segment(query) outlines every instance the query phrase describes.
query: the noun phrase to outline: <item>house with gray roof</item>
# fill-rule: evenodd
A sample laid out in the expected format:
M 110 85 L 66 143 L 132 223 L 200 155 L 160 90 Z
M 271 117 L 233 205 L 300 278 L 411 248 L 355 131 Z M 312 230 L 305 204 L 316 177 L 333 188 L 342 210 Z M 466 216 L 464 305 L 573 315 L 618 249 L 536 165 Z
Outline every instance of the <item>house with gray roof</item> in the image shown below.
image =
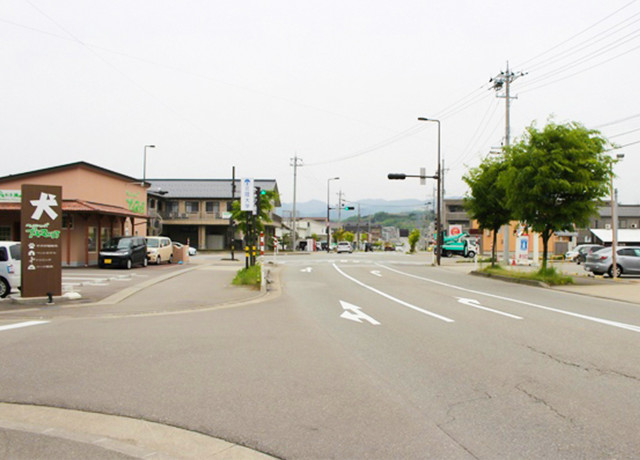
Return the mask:
M 241 249 L 243 235 L 234 228 L 233 234 L 230 220 L 233 201 L 240 201 L 240 179 L 236 179 L 235 183 L 230 179 L 146 179 L 149 184 L 148 193 L 148 207 L 150 218 L 150 232 L 169 236 L 172 240 L 188 244 L 202 250 L 221 250 L 230 248 L 233 241 L 236 249 Z M 255 179 L 253 184 L 263 190 L 278 191 L 276 179 Z M 280 219 L 272 214 L 272 222 L 266 223 L 265 241 L 269 242 L 280 224 Z M 273 207 L 282 205 L 277 199 Z

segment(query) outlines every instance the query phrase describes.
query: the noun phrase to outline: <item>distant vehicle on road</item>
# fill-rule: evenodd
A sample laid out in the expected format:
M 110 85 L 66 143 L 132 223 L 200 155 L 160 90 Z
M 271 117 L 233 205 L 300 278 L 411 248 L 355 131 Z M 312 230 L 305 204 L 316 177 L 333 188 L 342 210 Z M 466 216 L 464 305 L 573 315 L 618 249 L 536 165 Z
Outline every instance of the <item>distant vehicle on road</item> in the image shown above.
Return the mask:
M 616 276 L 631 274 L 640 274 L 640 246 L 627 246 L 617 248 L 616 255 L 616 267 L 613 266 L 612 255 L 612 248 L 610 247 L 601 250 L 590 254 L 586 257 L 586 261 L 584 265 L 585 270 L 589 271 L 596 275 L 602 275 L 606 273 L 611 277 L 616 269 Z
M 352 253 L 353 252 L 353 248 L 350 243 L 346 241 L 341 241 L 343 242 L 338 242 L 337 247 L 337 253 L 348 252 L 348 253 Z
M 146 268 L 148 262 L 147 253 L 147 245 L 144 237 L 140 236 L 125 236 L 123 237 L 114 237 L 105 244 L 99 254 L 99 267 L 104 268 L 109 266 L 122 267 L 129 269 L 134 265 L 141 265 Z
M 5 298 L 14 290 L 19 289 L 21 284 L 21 246 L 20 242 L 4 241 L 0 241 L 0 298 Z

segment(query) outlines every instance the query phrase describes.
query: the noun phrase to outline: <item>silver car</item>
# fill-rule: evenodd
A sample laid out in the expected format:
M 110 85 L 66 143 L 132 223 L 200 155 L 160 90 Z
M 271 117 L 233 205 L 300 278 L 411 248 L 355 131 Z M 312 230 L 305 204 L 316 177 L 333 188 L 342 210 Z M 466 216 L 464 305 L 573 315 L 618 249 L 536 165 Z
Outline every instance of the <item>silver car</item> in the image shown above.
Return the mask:
M 617 248 L 616 257 L 617 276 L 625 274 L 640 274 L 640 246 L 626 246 Z M 609 276 L 613 276 L 612 247 L 608 247 L 592 253 L 587 256 L 584 266 L 586 270 L 598 275 L 608 274 Z

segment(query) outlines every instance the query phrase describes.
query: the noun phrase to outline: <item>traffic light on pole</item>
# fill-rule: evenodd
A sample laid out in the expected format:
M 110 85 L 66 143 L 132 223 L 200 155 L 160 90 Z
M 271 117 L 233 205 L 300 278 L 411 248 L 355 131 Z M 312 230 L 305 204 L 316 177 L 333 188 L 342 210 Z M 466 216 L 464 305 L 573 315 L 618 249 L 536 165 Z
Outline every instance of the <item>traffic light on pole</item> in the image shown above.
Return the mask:
M 344 206 L 344 208 L 343 209 L 348 211 L 356 209 L 353 207 L 355 206 Z

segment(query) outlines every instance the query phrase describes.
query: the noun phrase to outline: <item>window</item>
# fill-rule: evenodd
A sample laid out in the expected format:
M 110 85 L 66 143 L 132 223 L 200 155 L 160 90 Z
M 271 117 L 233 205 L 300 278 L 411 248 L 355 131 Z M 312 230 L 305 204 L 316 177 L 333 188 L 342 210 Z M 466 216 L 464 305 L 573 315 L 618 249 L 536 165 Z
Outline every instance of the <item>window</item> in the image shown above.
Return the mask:
M 153 209 L 157 208 L 156 207 L 156 200 L 154 198 L 150 198 L 149 201 L 149 207 Z
M 11 230 L 10 226 L 0 226 L 0 241 L 10 241 L 11 239 Z
M 91 226 L 89 227 L 88 228 L 88 239 L 87 243 L 89 252 L 96 252 L 97 248 L 97 229 L 95 226 Z
M 185 204 L 185 212 L 188 213 L 197 213 L 199 210 L 199 202 L 197 201 L 186 201 Z
M 179 205 L 178 201 L 168 201 L 167 204 L 166 208 L 167 212 L 172 213 L 178 213 L 179 209 Z
M 219 215 L 220 210 L 219 209 L 220 207 L 219 202 L 207 201 L 206 204 L 206 213 L 209 214 Z
M 73 221 L 73 216 L 69 214 L 63 214 L 62 223 L 62 228 L 65 229 L 70 228 L 68 229 L 73 229 L 74 219 Z
M 100 248 L 104 247 L 109 240 L 111 236 L 111 232 L 109 228 L 101 228 L 100 242 Z
M 228 212 L 232 212 L 233 210 L 233 201 L 228 201 L 226 204 L 226 211 Z
M 8 255 L 7 251 L 5 247 L 0 247 L 0 262 L 7 262 L 8 260 Z

